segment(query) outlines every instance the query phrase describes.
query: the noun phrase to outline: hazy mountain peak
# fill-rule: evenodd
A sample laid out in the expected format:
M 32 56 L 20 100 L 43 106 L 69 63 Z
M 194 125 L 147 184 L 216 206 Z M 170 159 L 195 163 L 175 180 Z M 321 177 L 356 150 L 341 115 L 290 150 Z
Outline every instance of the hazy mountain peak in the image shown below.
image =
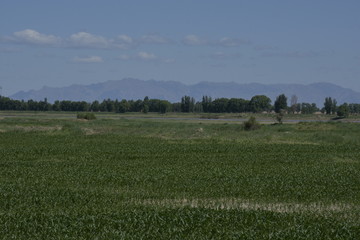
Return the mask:
M 191 85 L 186 85 L 182 83 L 173 81 L 141 80 L 133 78 L 125 78 L 121 80 L 111 80 L 104 82 L 86 85 L 81 85 L 75 84 L 67 87 L 57 88 L 45 86 L 39 90 L 21 91 L 9 97 L 14 99 L 35 100 L 42 100 L 46 98 L 51 102 L 58 100 L 88 101 L 89 102 L 96 100 L 111 99 L 143 99 L 146 95 L 150 98 L 166 99 L 172 102 L 179 102 L 182 96 L 187 95 L 194 97 L 197 101 L 201 101 L 203 95 L 207 95 L 212 97 L 213 99 L 222 97 L 251 99 L 253 96 L 262 94 L 268 96 L 274 101 L 277 95 L 284 93 L 288 98 L 290 102 L 291 95 L 297 95 L 299 102 L 304 102 L 315 103 L 320 107 L 322 107 L 325 97 L 331 97 L 337 99 L 339 104 L 344 102 L 353 103 L 360 103 L 360 93 L 352 90 L 341 87 L 331 83 L 321 82 L 307 85 L 297 84 L 272 84 L 250 83 L 241 84 L 233 82 L 201 82 Z

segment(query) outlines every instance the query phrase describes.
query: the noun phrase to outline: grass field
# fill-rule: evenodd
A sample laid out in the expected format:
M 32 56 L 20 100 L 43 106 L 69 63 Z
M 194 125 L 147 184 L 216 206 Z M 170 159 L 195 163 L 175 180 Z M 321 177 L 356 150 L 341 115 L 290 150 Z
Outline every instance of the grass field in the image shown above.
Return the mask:
M 5 239 L 360 239 L 360 123 L 306 122 L 278 125 L 267 124 L 257 131 L 244 131 L 241 123 L 194 120 L 138 119 L 111 118 L 104 115 L 93 121 L 76 120 L 68 114 L 29 115 L 24 113 L 16 116 L 0 115 L 0 238 Z

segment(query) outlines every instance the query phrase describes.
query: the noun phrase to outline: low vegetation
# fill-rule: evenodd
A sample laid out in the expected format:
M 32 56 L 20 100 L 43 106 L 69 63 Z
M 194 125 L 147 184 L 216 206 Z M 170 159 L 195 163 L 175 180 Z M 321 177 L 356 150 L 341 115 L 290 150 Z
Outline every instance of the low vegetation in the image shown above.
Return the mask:
M 329 122 L 305 122 L 293 124 L 264 125 L 256 131 L 245 131 L 242 124 L 231 122 L 143 119 L 109 119 L 103 118 L 92 121 L 82 121 L 33 115 L 19 118 L 5 117 L 0 120 L 0 235 L 4 239 L 360 239 L 360 125 L 356 123 Z
M 82 119 L 91 120 L 95 120 L 96 118 L 95 114 L 93 113 L 78 113 L 77 115 L 77 119 Z
M 243 123 L 244 129 L 245 130 L 249 131 L 250 130 L 255 130 L 260 128 L 262 126 L 255 120 L 257 119 L 253 116 L 251 116 L 248 120 Z

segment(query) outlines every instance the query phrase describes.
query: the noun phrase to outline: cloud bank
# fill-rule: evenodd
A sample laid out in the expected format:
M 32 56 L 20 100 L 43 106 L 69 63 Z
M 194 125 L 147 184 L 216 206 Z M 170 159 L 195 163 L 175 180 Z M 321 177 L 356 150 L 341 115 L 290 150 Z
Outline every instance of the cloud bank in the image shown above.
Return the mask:
M 34 30 L 30 29 L 26 29 L 26 30 L 15 32 L 14 31 L 13 36 L 8 37 L 4 37 L 4 40 L 8 42 L 23 43 L 27 44 L 46 45 L 57 45 L 61 43 L 61 38 L 51 35 L 42 34 Z
M 6 36 L 0 37 L 0 41 L 3 42 L 21 44 L 34 45 L 47 47 L 70 48 L 80 48 L 103 49 L 126 49 L 135 48 L 140 45 L 147 44 L 172 44 L 177 42 L 162 36 L 156 33 L 147 34 L 135 39 L 125 34 L 119 35 L 113 38 L 109 38 L 87 32 L 79 32 L 72 34 L 68 37 L 64 38 L 54 35 L 41 33 L 32 29 L 27 29 L 21 31 L 15 32 L 10 36 Z M 210 40 L 198 36 L 194 34 L 186 35 L 180 42 L 184 45 L 193 46 L 204 46 L 237 47 L 242 45 L 251 44 L 251 41 L 244 39 L 238 38 L 224 37 L 217 40 Z

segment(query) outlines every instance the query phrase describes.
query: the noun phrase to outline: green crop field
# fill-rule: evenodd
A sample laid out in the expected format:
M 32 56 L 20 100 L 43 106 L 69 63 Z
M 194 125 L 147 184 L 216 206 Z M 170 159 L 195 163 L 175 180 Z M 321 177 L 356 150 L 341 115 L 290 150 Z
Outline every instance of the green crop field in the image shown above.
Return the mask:
M 59 114 L 38 115 L 33 116 L 1 117 L 0 122 L 0 239 L 360 239 L 360 123 L 313 122 L 276 125 L 267 124 L 254 131 L 245 131 L 241 123 L 194 120 L 139 119 L 111 119 L 105 117 L 90 121 L 76 120 L 75 116 L 66 118 Z

